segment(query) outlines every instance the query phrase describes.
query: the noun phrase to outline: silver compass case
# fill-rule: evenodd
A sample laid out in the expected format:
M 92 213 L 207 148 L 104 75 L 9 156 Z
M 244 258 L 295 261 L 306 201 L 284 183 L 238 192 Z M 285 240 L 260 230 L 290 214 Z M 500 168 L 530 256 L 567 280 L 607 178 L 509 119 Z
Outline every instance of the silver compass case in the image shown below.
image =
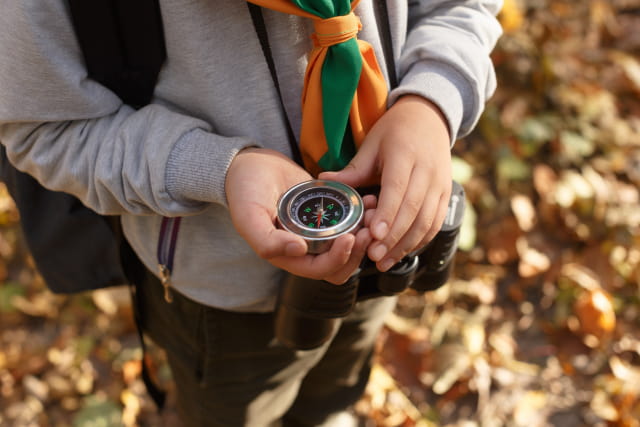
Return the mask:
M 277 209 L 278 222 L 283 229 L 303 237 L 308 245 L 308 254 L 318 254 L 329 250 L 333 241 L 341 235 L 355 231 L 361 225 L 364 212 L 364 208 L 362 199 L 355 189 L 341 182 L 322 180 L 310 180 L 294 186 L 285 192 L 279 199 Z

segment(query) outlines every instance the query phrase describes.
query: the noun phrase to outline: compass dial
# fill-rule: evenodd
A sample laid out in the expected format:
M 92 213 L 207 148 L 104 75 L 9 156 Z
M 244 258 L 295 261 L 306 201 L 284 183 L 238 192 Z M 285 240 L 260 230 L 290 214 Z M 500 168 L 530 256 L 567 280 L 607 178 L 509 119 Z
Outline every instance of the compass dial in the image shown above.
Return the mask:
M 348 214 L 350 206 L 349 201 L 343 194 L 330 188 L 318 190 L 310 189 L 296 199 L 292 205 L 292 215 L 300 224 L 309 228 L 316 229 L 331 227 L 338 225 L 344 217 Z
M 278 219 L 281 227 L 289 231 L 300 235 L 307 241 L 310 253 L 319 253 L 328 249 L 332 241 L 340 235 L 354 230 L 359 226 L 362 219 L 363 211 L 362 200 L 356 191 L 347 185 L 332 181 L 318 180 L 312 180 L 297 185 L 288 190 L 281 198 L 278 205 Z

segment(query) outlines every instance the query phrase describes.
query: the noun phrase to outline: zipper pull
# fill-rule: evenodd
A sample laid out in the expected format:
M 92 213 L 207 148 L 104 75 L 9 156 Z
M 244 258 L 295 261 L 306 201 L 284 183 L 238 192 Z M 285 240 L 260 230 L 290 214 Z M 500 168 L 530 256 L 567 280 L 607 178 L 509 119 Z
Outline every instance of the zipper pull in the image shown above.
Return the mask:
M 164 289 L 164 298 L 167 303 L 171 303 L 174 299 L 171 290 L 171 274 L 173 266 L 176 242 L 181 219 L 180 217 L 164 217 L 161 224 L 160 234 L 158 239 L 157 256 L 160 280 Z
M 173 303 L 173 296 L 171 290 L 171 281 L 170 270 L 164 264 L 158 264 L 161 282 L 164 289 L 164 298 L 167 303 Z

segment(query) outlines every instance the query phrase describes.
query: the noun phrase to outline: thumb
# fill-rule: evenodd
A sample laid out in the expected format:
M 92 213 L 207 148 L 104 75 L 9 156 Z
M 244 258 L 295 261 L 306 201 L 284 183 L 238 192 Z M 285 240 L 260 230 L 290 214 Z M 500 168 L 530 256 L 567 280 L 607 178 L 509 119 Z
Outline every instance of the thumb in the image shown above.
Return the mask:
M 307 246 L 302 238 L 284 230 L 276 228 L 270 215 L 266 210 L 259 207 L 255 207 L 252 209 L 248 209 L 237 215 L 234 220 L 234 224 L 239 233 L 259 256 L 264 259 L 269 259 L 281 256 L 301 256 L 306 254 Z
M 363 145 L 346 167 L 339 171 L 331 171 L 323 172 L 318 175 L 318 179 L 323 179 L 337 181 L 341 182 L 355 188 L 377 184 L 379 180 L 377 162 L 377 151 L 370 146 Z
M 258 236 L 249 243 L 260 257 L 267 260 L 278 257 L 289 256 L 299 257 L 307 254 L 307 246 L 303 239 L 300 237 L 281 229 L 272 229 L 262 236 Z

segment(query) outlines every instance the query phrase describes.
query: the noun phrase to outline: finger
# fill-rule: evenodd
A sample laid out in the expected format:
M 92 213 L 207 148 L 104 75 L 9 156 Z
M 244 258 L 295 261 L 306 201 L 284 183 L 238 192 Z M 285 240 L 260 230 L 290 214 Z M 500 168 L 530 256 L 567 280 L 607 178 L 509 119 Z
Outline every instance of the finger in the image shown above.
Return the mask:
M 445 218 L 447 214 L 450 195 L 449 193 L 442 195 L 440 199 L 438 208 L 437 213 L 432 226 L 421 243 L 420 244 L 417 249 L 421 248 L 427 245 L 436 235 L 441 229 L 443 225 Z
M 432 202 L 428 201 L 424 206 L 425 213 L 421 212 L 415 222 L 402 240 L 394 247 L 389 252 L 384 258 L 377 263 L 377 268 L 381 271 L 386 271 L 398 262 L 408 254 L 424 247 L 433 239 L 440 229 L 447 211 L 448 199 L 448 195 L 443 195 L 439 199 Z M 435 215 L 433 221 L 422 222 L 421 217 L 430 216 Z M 436 205 L 435 214 L 431 212 L 432 205 Z
M 431 208 L 434 212 L 437 205 L 437 196 L 433 197 L 435 199 L 432 205 L 425 206 L 428 196 L 427 189 L 429 188 L 428 175 L 420 169 L 414 169 L 408 182 L 414 184 L 408 186 L 401 202 L 400 208 L 391 225 L 389 231 L 384 239 L 373 244 L 369 250 L 369 257 L 374 261 L 378 261 L 387 256 L 388 251 L 396 246 L 399 241 L 403 238 L 409 229 L 413 227 L 415 233 L 419 231 L 415 227 L 421 225 L 425 220 L 429 221 L 428 227 L 432 219 L 426 216 L 432 212 L 427 208 Z M 423 236 L 416 236 L 419 242 Z M 371 227 L 375 227 L 374 223 Z
M 342 268 L 325 278 L 326 281 L 336 284 L 344 284 L 358 269 L 366 252 L 368 246 L 372 240 L 372 237 L 369 230 L 363 227 L 356 235 L 356 241 L 349 260 Z
M 363 201 L 363 205 L 365 210 L 375 209 L 377 205 L 377 197 L 374 195 L 369 194 L 362 197 Z
M 425 236 L 428 234 L 433 222 L 430 218 L 434 217 L 435 213 L 433 212 L 438 206 L 438 199 L 427 201 L 423 206 L 416 218 L 414 222 L 408 230 L 395 246 L 392 246 L 384 256 L 375 260 L 377 268 L 381 271 L 386 271 L 398 262 L 405 256 L 421 246 L 425 240 Z
M 371 210 L 366 210 L 364 214 L 364 226 L 368 228 L 369 228 L 374 215 L 375 215 L 375 210 L 373 209 L 369 209 Z
M 258 204 L 252 204 L 237 215 L 234 222 L 238 231 L 257 254 L 259 256 L 264 259 L 269 259 L 280 256 L 303 256 L 307 251 L 307 244 L 301 237 L 287 231 L 275 228 L 273 217 L 271 212 Z
M 333 243 L 329 251 L 318 255 L 308 255 L 301 257 L 277 257 L 269 260 L 272 264 L 295 275 L 319 280 L 333 274 L 347 264 L 351 255 L 356 239 L 354 235 L 350 234 L 346 234 L 337 238 Z
M 368 228 L 372 218 L 375 212 L 375 209 L 377 205 L 377 197 L 374 195 L 367 195 L 363 197 L 364 212 L 363 223 L 364 227 Z
M 450 182 L 449 182 L 442 186 L 443 189 L 439 201 L 438 206 L 432 227 L 426 235 L 425 238 L 421 244 L 420 247 L 426 246 L 436 235 L 441 229 L 445 220 L 447 214 L 451 196 L 452 192 L 452 186 Z
M 356 188 L 374 184 L 377 180 L 378 171 L 377 158 L 377 144 L 363 144 L 347 166 L 339 171 L 329 171 L 320 173 L 317 178 L 322 179 L 338 181 Z
M 387 235 L 390 230 L 390 226 L 398 213 L 409 184 L 409 178 L 413 170 L 413 166 L 407 170 L 406 160 L 401 156 L 396 155 L 389 158 L 384 166 L 381 179 L 381 189 L 375 215 L 372 221 L 371 231 L 374 239 L 383 240 Z

